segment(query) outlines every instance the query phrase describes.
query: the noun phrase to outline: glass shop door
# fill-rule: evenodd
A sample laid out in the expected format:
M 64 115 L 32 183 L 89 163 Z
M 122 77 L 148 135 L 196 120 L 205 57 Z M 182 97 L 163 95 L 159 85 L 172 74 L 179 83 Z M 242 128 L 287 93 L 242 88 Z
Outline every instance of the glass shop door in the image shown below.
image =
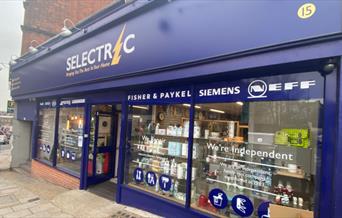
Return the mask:
M 88 185 L 100 183 L 113 178 L 115 172 L 114 165 L 115 161 L 114 159 L 116 151 L 116 140 L 115 133 L 117 129 L 115 118 L 116 116 L 113 110 L 113 105 L 93 105 L 91 108 L 90 137 L 90 141 L 88 149 L 88 162 L 87 167 L 88 181 Z

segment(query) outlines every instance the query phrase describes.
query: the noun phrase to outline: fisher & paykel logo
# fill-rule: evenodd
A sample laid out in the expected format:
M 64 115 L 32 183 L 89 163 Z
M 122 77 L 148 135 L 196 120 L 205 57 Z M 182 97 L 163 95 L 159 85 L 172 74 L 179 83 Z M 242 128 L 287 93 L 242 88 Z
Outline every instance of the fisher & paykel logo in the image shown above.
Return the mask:
M 267 93 L 272 92 L 292 91 L 296 89 L 302 90 L 306 90 L 316 85 L 316 81 L 314 80 L 299 81 L 280 83 L 272 83 L 268 84 L 263 80 L 253 80 L 249 85 L 247 90 L 249 95 L 248 97 L 249 99 L 264 98 L 268 98 Z
M 66 63 L 66 77 L 72 77 L 84 73 L 106 67 L 118 65 L 120 62 L 123 54 L 130 54 L 135 51 L 135 47 L 130 41 L 135 38 L 135 34 L 129 34 L 125 36 L 126 25 L 125 24 L 118 38 L 115 43 L 108 42 L 84 51 L 80 54 L 74 55 L 67 58 Z

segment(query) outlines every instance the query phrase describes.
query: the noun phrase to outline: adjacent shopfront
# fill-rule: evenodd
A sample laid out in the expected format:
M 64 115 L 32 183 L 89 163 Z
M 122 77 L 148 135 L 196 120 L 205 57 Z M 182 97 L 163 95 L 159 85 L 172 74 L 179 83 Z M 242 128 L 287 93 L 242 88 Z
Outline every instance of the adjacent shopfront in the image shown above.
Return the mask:
M 50 50 L 45 50 L 12 67 L 12 94 L 18 105 L 17 120 L 33 120 L 32 142 L 35 167 L 40 164 L 58 173 L 64 185 L 76 180 L 81 189 L 115 178 L 117 182 L 115 200 L 120 203 L 134 206 L 168 217 L 279 217 L 282 213 L 293 217 L 338 217 L 336 206 L 340 201 L 339 186 L 341 178 L 338 174 L 341 153 L 339 132 L 340 124 L 340 57 L 342 53 L 341 26 L 341 6 L 339 2 L 280 2 L 274 3 L 264 2 L 136 1 L 119 9 L 104 12 L 87 21 L 79 32 L 70 37 L 46 45 Z M 236 18 L 244 14 L 244 20 Z

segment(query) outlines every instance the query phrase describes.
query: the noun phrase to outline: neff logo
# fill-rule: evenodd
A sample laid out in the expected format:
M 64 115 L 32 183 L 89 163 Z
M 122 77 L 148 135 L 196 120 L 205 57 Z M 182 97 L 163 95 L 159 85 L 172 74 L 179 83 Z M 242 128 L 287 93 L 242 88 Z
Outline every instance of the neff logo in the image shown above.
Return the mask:
M 82 54 L 75 55 L 67 58 L 66 65 L 66 71 L 76 70 L 77 69 L 91 65 L 99 63 L 103 63 L 110 60 L 109 65 L 115 65 L 119 64 L 121 57 L 121 52 L 122 48 L 127 55 L 135 51 L 135 46 L 129 46 L 129 42 L 131 39 L 135 39 L 135 34 L 130 34 L 124 38 L 123 38 L 126 26 L 124 26 L 115 44 L 110 43 L 106 43 L 98 46 L 89 50 L 82 52 Z
M 265 81 L 261 80 L 255 80 L 250 83 L 248 87 L 248 94 L 249 94 L 248 98 L 252 99 L 253 98 L 266 98 L 267 96 L 267 92 L 282 91 L 290 91 L 296 89 L 308 89 L 312 86 L 316 86 L 316 82 L 315 80 L 305 81 L 295 82 L 277 83 L 267 84 Z

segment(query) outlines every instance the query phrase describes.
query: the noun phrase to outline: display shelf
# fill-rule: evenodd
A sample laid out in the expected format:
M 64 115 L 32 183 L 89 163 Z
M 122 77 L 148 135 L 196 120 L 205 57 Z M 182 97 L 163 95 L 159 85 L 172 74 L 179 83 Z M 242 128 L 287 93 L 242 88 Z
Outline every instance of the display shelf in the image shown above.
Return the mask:
M 292 173 L 287 171 L 281 170 L 280 170 L 274 175 L 284 176 L 296 178 L 301 179 L 305 179 L 305 175 L 304 172 L 300 173 Z
M 140 153 L 138 152 L 143 152 L 148 154 L 155 155 L 154 158 L 172 158 L 181 159 L 185 159 L 186 161 L 187 157 L 183 156 L 177 156 L 165 154 L 161 154 L 149 152 L 139 150 L 134 152 Z M 144 155 L 139 155 L 142 156 Z M 153 158 L 152 156 L 151 158 Z M 194 160 L 196 160 L 195 158 Z
M 72 146 L 64 144 L 61 144 L 60 147 L 73 148 L 71 149 L 79 150 L 79 147 Z
M 142 144 L 134 143 L 132 144 L 138 147 L 156 147 L 158 146 L 152 145 L 148 145 Z M 169 149 L 167 148 L 165 148 L 159 147 L 156 149 L 167 150 Z
M 45 139 L 39 138 L 37 139 L 40 141 L 44 141 L 42 142 L 49 143 L 50 144 L 52 140 L 50 141 Z M 53 142 L 52 141 L 52 143 L 53 143 Z
M 248 129 L 250 127 L 247 125 L 239 125 L 239 129 L 240 128 Z
M 228 123 L 230 122 L 239 123 L 239 121 L 227 120 L 215 120 L 207 119 L 199 120 L 201 119 L 197 119 L 194 121 L 203 122 L 209 122 L 224 123 Z M 183 122 L 185 120 L 189 120 L 189 118 L 186 118 L 182 117 Z
M 274 196 L 275 198 L 276 194 L 269 192 L 256 189 L 240 185 L 233 183 L 226 182 L 214 179 L 208 178 L 205 179 L 208 181 L 214 182 L 222 184 L 227 185 L 238 188 L 251 191 L 253 192 L 257 192 L 261 194 L 265 194 L 267 195 Z
M 138 154 L 139 156 L 143 156 L 153 158 L 157 158 L 161 159 L 165 158 L 164 159 L 168 157 L 172 158 L 176 158 L 187 159 L 187 157 L 185 156 L 176 156 L 165 154 L 159 154 L 151 153 L 144 151 L 140 151 L 143 152 L 147 153 L 149 154 L 139 153 L 138 151 Z M 151 154 L 153 155 L 150 155 Z
M 145 186 L 141 187 L 143 185 L 138 185 L 131 183 L 129 183 L 128 186 L 134 188 L 138 189 L 144 192 L 147 192 L 160 197 L 165 198 L 171 201 L 175 202 L 184 206 L 185 202 L 185 201 L 180 200 L 174 197 L 168 196 L 164 194 L 160 194 L 160 193 L 154 191 L 148 190 Z
M 164 169 L 162 167 L 147 163 L 140 162 L 135 160 L 132 161 L 132 162 L 137 164 L 140 165 L 145 165 L 160 169 Z
M 155 134 L 155 137 L 170 137 L 175 138 L 186 139 L 190 138 L 188 136 L 184 136 L 170 135 L 165 135 L 167 134 L 163 135 L 159 134 Z

